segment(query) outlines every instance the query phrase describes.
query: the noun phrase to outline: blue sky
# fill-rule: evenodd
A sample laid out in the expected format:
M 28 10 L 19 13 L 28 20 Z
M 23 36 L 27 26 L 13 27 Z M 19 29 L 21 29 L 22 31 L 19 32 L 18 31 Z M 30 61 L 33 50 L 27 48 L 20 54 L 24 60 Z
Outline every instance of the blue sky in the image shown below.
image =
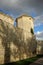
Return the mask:
M 28 15 L 33 17 L 35 19 L 34 22 L 34 32 L 36 36 L 37 39 L 43 39 L 43 0 L 0 0 L 0 11 L 4 12 L 4 13 L 8 14 L 14 18 L 17 18 L 19 15 L 24 14 L 28 14 Z

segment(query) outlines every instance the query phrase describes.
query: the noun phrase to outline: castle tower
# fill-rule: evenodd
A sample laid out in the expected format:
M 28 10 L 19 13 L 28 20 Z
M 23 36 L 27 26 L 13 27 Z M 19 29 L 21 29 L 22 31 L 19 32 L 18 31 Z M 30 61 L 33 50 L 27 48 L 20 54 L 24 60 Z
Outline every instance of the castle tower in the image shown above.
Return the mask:
M 23 35 L 25 40 L 32 37 L 32 36 L 34 32 L 33 33 L 34 28 L 34 24 L 33 23 L 34 19 L 30 16 L 26 15 L 23 15 L 17 18 L 16 19 L 16 26 L 19 28 L 23 29 L 23 34 L 25 35 Z

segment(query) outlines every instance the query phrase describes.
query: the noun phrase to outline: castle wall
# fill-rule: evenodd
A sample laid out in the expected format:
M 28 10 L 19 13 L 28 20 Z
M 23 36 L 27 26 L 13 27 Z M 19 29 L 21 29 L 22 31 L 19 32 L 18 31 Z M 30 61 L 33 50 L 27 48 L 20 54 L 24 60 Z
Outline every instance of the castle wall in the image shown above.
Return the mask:
M 37 40 L 37 54 L 39 54 L 43 55 L 43 40 L 39 40 L 41 41 Z
M 9 24 L 9 23 L 2 20 L 0 20 L 0 64 L 6 63 L 10 62 L 17 61 L 28 58 L 32 57 L 36 55 L 35 51 L 36 49 L 36 41 L 34 39 L 34 42 L 32 39 L 34 38 L 29 39 L 31 38 L 28 38 L 27 43 L 26 45 L 26 42 L 24 42 L 23 34 L 24 36 L 23 31 L 23 30 L 19 28 L 15 28 L 12 24 Z M 32 40 L 33 42 L 32 44 Z M 34 51 L 34 55 L 33 53 Z

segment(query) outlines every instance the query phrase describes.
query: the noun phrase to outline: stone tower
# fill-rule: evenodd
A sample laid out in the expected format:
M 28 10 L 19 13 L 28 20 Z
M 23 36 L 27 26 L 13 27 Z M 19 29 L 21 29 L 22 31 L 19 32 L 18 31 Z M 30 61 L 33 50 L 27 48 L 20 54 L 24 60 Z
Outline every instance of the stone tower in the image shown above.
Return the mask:
M 30 16 L 26 15 L 23 15 L 17 18 L 16 19 L 16 26 L 19 28 L 23 29 L 23 35 L 25 40 L 32 37 L 32 36 L 34 32 L 33 33 L 34 28 L 34 24 L 33 23 L 34 19 Z

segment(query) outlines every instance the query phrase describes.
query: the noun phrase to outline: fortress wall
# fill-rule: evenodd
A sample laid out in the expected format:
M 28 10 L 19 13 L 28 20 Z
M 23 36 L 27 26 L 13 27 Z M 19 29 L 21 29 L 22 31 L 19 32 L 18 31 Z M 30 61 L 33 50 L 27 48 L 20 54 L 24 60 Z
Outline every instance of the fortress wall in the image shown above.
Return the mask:
M 28 40 L 26 41 L 26 43 L 24 42 L 24 38 L 23 38 L 23 30 L 19 28 L 16 27 L 16 28 L 12 24 L 10 24 L 8 22 L 5 22 L 6 21 L 0 20 L 0 64 L 3 64 L 3 63 L 13 62 L 14 61 L 22 60 L 23 59 L 29 58 L 35 56 L 36 54 L 35 50 L 36 50 L 36 41 L 33 38 L 31 39 L 29 37 Z M 34 51 L 34 54 L 33 54 Z M 32 41 L 34 41 L 32 42 Z M 26 43 L 28 43 L 26 44 Z M 33 39 L 33 40 L 32 39 Z

